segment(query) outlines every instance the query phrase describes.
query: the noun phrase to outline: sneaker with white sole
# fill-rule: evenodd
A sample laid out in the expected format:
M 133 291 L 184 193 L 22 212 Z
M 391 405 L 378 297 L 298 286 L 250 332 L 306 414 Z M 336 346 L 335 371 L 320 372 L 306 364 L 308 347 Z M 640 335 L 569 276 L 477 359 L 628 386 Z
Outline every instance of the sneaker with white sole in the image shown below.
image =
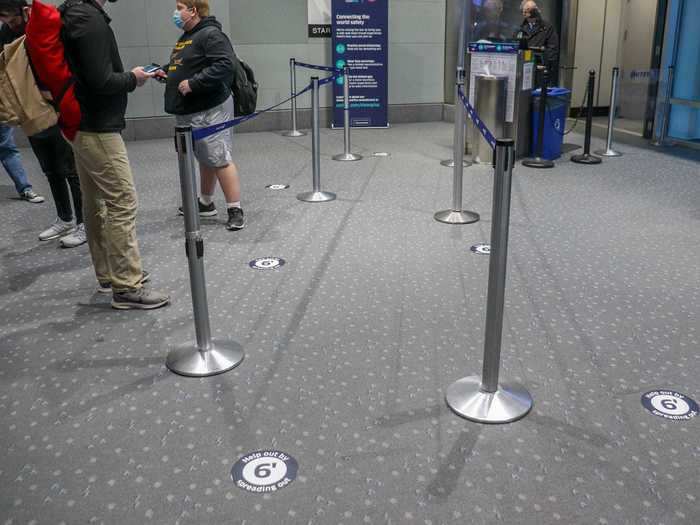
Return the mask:
M 85 227 L 84 223 L 82 223 L 77 226 L 73 232 L 68 235 L 61 238 L 60 243 L 63 248 L 74 248 L 86 243 L 87 239 Z
M 19 196 L 21 200 L 25 200 L 31 203 L 43 203 L 45 199 L 41 196 L 34 192 L 32 188 L 27 188 L 20 193 Z
M 217 215 L 218 211 L 217 211 L 214 203 L 212 202 L 208 204 L 203 204 L 198 198 L 198 209 L 200 217 L 213 217 Z M 184 211 L 182 205 L 178 209 L 178 215 L 184 215 Z
M 104 283 L 98 282 L 97 292 L 106 294 L 108 293 L 112 293 L 112 287 L 110 282 Z M 142 277 L 141 282 L 142 285 L 150 280 L 150 273 L 144 270 L 142 273 Z
M 71 222 L 65 222 L 58 217 L 50 227 L 43 231 L 39 235 L 39 241 L 47 241 L 55 239 L 61 237 L 65 236 L 71 233 L 75 230 L 75 225 Z
M 243 211 L 240 207 L 235 207 L 227 209 L 228 215 L 228 219 L 226 227 L 229 230 L 233 230 L 235 231 L 243 229 L 246 225 L 245 217 Z
M 170 302 L 170 298 L 167 294 L 143 288 L 118 293 L 114 293 L 111 304 L 112 308 L 121 310 L 136 309 L 146 310 L 159 308 L 166 305 Z

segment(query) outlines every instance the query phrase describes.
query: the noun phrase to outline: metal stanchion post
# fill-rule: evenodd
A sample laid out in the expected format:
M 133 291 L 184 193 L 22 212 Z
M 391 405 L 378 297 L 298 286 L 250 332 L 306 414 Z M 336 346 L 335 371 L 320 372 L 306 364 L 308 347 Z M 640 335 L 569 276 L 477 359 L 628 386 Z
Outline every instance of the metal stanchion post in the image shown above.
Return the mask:
M 292 137 L 298 137 L 305 136 L 307 133 L 297 130 L 297 103 L 295 95 L 297 87 L 296 84 L 296 63 L 295 58 L 290 58 L 290 73 L 291 95 L 293 97 L 291 101 L 291 109 L 292 129 L 282 134 L 283 136 Z
M 471 224 L 479 221 L 480 217 L 477 213 L 469 211 L 462 210 L 463 176 L 463 165 L 465 130 L 465 109 L 458 94 L 455 103 L 455 137 L 453 158 L 454 162 L 453 168 L 454 172 L 453 181 L 453 205 L 452 209 L 438 212 L 434 215 L 435 220 L 445 223 L 452 224 Z M 457 85 L 456 94 L 464 86 L 465 72 L 462 67 L 458 67 L 456 83 Z
M 585 137 L 584 148 L 583 154 L 571 155 L 571 161 L 575 163 L 592 165 L 601 163 L 602 162 L 600 158 L 590 154 L 591 137 L 592 129 L 593 107 L 593 100 L 595 89 L 595 71 L 590 69 L 589 74 L 587 100 L 587 111 Z
M 604 150 L 596 150 L 594 153 L 599 156 L 606 157 L 618 157 L 623 155 L 612 148 L 614 123 L 616 114 L 617 100 L 619 81 L 619 67 L 614 67 L 612 71 L 611 93 L 608 125 L 606 147 Z
M 335 200 L 336 196 L 334 193 L 321 191 L 320 186 L 320 111 L 319 88 L 319 77 L 311 77 L 312 91 L 312 160 L 313 182 L 313 190 L 310 192 L 301 193 L 297 195 L 297 199 L 307 202 L 325 202 Z
M 499 383 L 499 376 L 506 277 L 512 175 L 512 171 L 515 161 L 514 141 L 510 139 L 499 139 L 496 146 L 495 161 L 496 167 L 494 180 L 491 240 L 486 327 L 482 378 L 471 376 L 459 380 L 448 387 L 446 394 L 446 402 L 455 413 L 467 419 L 483 423 L 507 423 L 522 418 L 532 409 L 533 400 L 527 390 L 520 385 Z
M 344 153 L 333 156 L 333 160 L 338 161 L 357 161 L 362 159 L 361 155 L 351 153 L 350 117 L 349 73 L 350 69 L 346 64 L 343 71 L 343 83 L 344 99 Z
M 544 169 L 553 168 L 555 165 L 553 161 L 543 158 L 544 138 L 545 122 L 546 116 L 548 88 L 548 71 L 545 65 L 543 66 L 541 87 L 538 129 L 537 145 L 534 157 L 523 160 L 522 165 L 527 167 Z
M 455 89 L 455 93 L 454 97 L 455 101 L 455 113 L 454 118 L 457 119 L 457 112 L 462 105 L 456 86 Z M 441 165 L 446 167 L 453 168 L 454 166 L 454 156 L 453 158 L 447 159 L 440 161 Z M 463 159 L 462 163 L 463 167 L 468 167 L 472 166 L 472 162 Z M 455 126 L 453 135 L 454 135 L 453 141 L 455 145 L 458 138 L 458 132 Z
M 668 66 L 667 83 L 665 87 L 663 108 L 661 114 L 661 121 L 660 132 L 651 144 L 654 146 L 666 146 L 665 141 L 668 130 L 668 123 L 670 107 L 670 100 L 672 95 L 674 75 L 674 66 Z
M 467 47 L 467 21 L 471 16 L 469 4 L 463 0 L 460 0 L 459 10 L 458 8 L 460 22 L 459 37 L 457 53 L 457 66 L 458 76 L 460 68 L 464 70 Z M 454 94 L 454 116 L 455 124 L 453 136 L 453 149 L 460 143 L 463 153 L 466 145 L 464 140 L 465 134 L 464 127 L 465 119 L 462 119 L 462 130 L 458 130 L 458 113 L 463 111 L 463 106 L 458 93 L 459 83 L 456 83 Z M 440 164 L 446 167 L 454 168 L 455 159 L 453 154 L 453 158 L 442 160 Z M 473 164 L 462 157 L 462 167 L 468 167 Z M 458 142 L 461 133 L 461 142 Z
M 241 345 L 231 340 L 212 340 L 209 317 L 203 261 L 204 246 L 200 230 L 193 149 L 192 130 L 191 126 L 177 126 L 176 131 L 176 145 L 177 149 L 185 226 L 186 250 L 188 261 L 196 337 L 196 344 L 187 344 L 172 349 L 167 356 L 166 365 L 172 372 L 185 376 L 200 377 L 216 375 L 227 371 L 239 365 L 244 357 Z

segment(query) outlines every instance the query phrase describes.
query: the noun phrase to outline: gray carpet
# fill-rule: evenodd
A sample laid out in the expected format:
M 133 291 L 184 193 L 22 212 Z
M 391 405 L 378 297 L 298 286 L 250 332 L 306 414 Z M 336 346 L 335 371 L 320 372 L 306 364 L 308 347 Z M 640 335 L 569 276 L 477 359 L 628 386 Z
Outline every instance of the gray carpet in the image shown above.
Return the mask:
M 456 379 L 481 372 L 488 257 L 471 253 L 471 245 L 489 241 L 492 169 L 480 165 L 465 170 L 465 206 L 482 214 L 482 222 L 465 227 L 435 223 L 432 214 L 451 205 L 452 173 L 437 162 L 450 156 L 451 124 L 433 123 L 354 132 L 354 142 L 360 152 L 389 151 L 392 156 L 339 164 L 329 158 L 342 150 L 342 133 L 323 130 L 322 186 L 340 198 L 327 204 L 301 204 L 294 195 L 311 188 L 310 138 L 288 139 L 268 132 L 235 136 L 249 226 L 236 234 L 223 229 L 223 215 L 203 223 L 211 321 L 216 338 L 233 338 L 244 346 L 247 358 L 238 369 L 214 378 L 190 379 L 173 375 L 163 366 L 169 347 L 194 339 L 182 221 L 176 214 L 180 191 L 172 140 L 128 144 L 140 198 L 138 231 L 145 267 L 153 274 L 153 286 L 170 291 L 174 300 L 170 308 L 146 313 L 111 311 L 108 298 L 97 294 L 87 249 L 62 250 L 53 242 L 39 244 L 36 235 L 54 219 L 53 203 L 34 205 L 15 200 L 8 178 L 0 178 L 0 206 L 5 222 L 0 237 L 2 277 L 0 284 L 0 523 L 11 524 L 456 524 L 700 524 L 700 418 L 678 423 L 652 415 L 641 406 L 641 394 L 657 388 L 675 389 L 699 401 L 700 281 L 700 162 L 625 144 L 625 156 L 592 168 L 562 160 L 553 171 L 535 171 L 520 167 L 515 170 L 502 376 L 526 384 L 536 403 L 531 415 L 511 425 L 485 426 L 457 418 L 443 402 L 444 390 Z M 267 448 L 287 452 L 299 462 L 298 479 L 274 494 L 253 494 L 236 487 L 230 478 L 231 467 L 246 453 Z M 253 271 L 248 261 L 265 256 L 283 257 L 288 263 L 276 271 Z M 48 195 L 48 188 L 30 151 L 23 152 L 35 188 Z M 273 183 L 291 184 L 287 191 L 266 190 Z

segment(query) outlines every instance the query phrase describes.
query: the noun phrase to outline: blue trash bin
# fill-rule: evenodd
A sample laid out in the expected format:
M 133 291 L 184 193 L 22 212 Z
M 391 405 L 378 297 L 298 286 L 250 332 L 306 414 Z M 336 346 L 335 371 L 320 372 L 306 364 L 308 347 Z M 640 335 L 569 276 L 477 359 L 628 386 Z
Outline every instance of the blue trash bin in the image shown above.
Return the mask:
M 548 88 L 547 95 L 547 107 L 545 113 L 545 118 L 543 148 L 542 158 L 550 160 L 555 160 L 561 156 L 561 149 L 566 123 L 566 119 L 570 101 L 571 91 L 567 89 L 558 87 Z M 533 130 L 532 137 L 532 157 L 536 155 L 539 128 L 541 89 L 533 90 L 532 117 Z

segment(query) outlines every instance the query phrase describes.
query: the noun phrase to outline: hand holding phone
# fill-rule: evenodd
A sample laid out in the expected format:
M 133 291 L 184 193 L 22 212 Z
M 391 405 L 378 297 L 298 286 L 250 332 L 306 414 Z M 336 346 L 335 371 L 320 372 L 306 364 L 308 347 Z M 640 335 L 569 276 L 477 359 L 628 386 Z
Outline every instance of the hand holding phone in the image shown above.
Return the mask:
M 162 71 L 162 67 L 158 64 L 152 63 L 152 64 L 145 66 L 143 66 L 143 70 L 147 73 L 155 73 L 158 71 Z

